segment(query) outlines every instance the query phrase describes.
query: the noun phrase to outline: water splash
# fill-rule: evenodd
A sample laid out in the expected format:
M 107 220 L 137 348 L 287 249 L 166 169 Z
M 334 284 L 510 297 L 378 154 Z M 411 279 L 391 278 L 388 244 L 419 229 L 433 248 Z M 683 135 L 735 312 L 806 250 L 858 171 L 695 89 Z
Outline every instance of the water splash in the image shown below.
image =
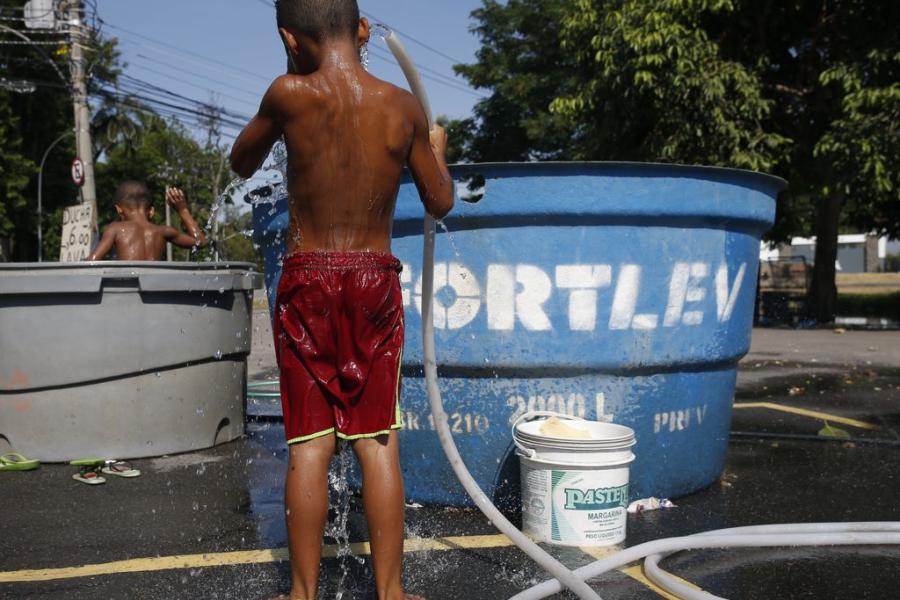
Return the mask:
M 340 450 L 337 456 L 332 463 L 328 476 L 330 492 L 330 505 L 335 509 L 335 519 L 326 526 L 326 535 L 334 539 L 338 545 L 336 556 L 340 562 L 341 574 L 335 598 L 340 600 L 346 596 L 352 599 L 352 581 L 348 582 L 350 575 L 350 568 L 349 559 L 354 559 L 361 565 L 365 564 L 364 559 L 353 554 L 350 544 L 350 534 L 348 524 L 351 495 L 349 487 L 349 480 L 352 457 L 352 453 L 349 444 L 341 443 Z
M 369 70 L 369 54 L 368 43 L 364 43 L 360 48 L 360 61 L 364 70 L 368 72 Z
M 447 238 L 450 244 L 454 254 L 457 259 L 461 261 L 462 257 L 459 248 L 453 235 L 447 226 L 443 219 L 435 219 L 436 224 L 447 234 Z
M 382 23 L 375 23 L 370 25 L 370 33 L 379 37 L 385 40 L 393 33 L 391 29 Z
M 215 200 L 211 209 L 209 218 L 203 232 L 209 235 L 212 230 L 214 222 L 217 217 L 219 212 L 226 202 L 233 194 L 237 188 L 244 185 L 247 180 L 242 178 L 235 178 L 230 182 L 219 196 Z M 194 247 L 196 251 L 197 246 Z

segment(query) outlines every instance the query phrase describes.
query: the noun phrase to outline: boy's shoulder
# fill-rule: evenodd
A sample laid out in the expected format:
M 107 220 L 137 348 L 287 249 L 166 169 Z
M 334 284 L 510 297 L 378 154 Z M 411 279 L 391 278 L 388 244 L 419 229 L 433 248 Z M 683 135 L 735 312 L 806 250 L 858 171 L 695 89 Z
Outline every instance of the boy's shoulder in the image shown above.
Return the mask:
M 285 107 L 297 107 L 303 100 L 326 99 L 333 93 L 331 88 L 323 78 L 316 73 L 305 75 L 287 73 L 279 76 L 272 82 L 266 95 L 267 101 L 276 106 Z M 409 91 L 371 75 L 363 86 L 376 89 L 383 99 L 390 102 L 399 104 L 405 108 L 413 108 L 419 105 L 417 100 Z

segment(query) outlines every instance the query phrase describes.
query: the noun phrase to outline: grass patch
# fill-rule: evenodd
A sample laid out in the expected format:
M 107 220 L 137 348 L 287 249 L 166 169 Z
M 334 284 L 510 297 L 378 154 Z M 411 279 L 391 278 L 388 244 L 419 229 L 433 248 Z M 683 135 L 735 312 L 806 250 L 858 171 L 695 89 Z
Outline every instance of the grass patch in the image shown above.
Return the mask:
M 900 292 L 873 294 L 839 294 L 838 301 L 838 314 L 848 317 L 861 317 L 884 318 L 900 321 Z

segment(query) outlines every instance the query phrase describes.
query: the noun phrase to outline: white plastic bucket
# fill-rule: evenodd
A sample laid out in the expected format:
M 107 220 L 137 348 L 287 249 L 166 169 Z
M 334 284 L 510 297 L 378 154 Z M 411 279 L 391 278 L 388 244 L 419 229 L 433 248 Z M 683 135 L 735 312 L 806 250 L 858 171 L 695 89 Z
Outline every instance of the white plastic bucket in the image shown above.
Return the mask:
M 609 546 L 624 542 L 626 535 L 626 510 L 628 503 L 629 465 L 635 459 L 632 449 L 635 443 L 635 431 L 625 426 L 596 422 L 547 411 L 537 411 L 524 414 L 513 423 L 513 439 L 520 459 L 523 532 L 539 541 L 562 546 Z M 589 433 L 592 439 L 572 439 L 546 436 L 541 433 L 541 427 L 547 419 L 533 420 L 537 417 L 554 417 L 570 421 L 567 425 Z

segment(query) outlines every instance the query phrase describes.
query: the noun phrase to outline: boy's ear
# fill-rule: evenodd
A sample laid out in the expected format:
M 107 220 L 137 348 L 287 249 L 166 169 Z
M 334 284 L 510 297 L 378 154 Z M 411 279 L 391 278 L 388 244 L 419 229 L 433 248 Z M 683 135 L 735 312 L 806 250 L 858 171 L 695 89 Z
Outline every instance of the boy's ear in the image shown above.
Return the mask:
M 362 17 L 359 22 L 358 35 L 358 46 L 361 47 L 368 43 L 370 39 L 370 25 L 368 20 L 366 17 Z
M 288 59 L 289 72 L 296 72 L 296 58 L 300 53 L 300 45 L 295 35 L 285 28 L 280 27 L 278 30 L 286 51 Z
M 155 215 L 155 207 L 151 206 L 148 210 L 148 219 L 152 219 Z
M 115 208 L 117 215 L 120 219 L 124 218 L 124 212 L 122 208 L 117 204 L 116 203 Z

